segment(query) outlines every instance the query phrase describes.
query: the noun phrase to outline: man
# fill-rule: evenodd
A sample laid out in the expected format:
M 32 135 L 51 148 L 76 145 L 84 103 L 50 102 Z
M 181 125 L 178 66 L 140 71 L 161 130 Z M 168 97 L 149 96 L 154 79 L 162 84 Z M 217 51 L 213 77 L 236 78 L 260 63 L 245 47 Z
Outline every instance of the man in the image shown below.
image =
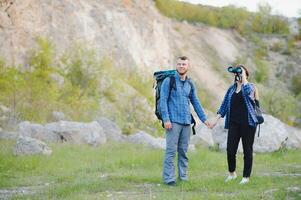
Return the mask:
M 192 116 L 190 110 L 190 101 L 200 120 L 209 128 L 211 128 L 196 93 L 196 90 L 190 79 L 186 76 L 190 66 L 189 59 L 185 56 L 177 58 L 177 64 L 176 68 L 177 72 L 175 76 L 175 88 L 170 89 L 171 78 L 166 78 L 162 83 L 160 96 L 160 108 L 165 130 L 166 128 L 166 147 L 163 170 L 163 180 L 166 185 L 175 185 L 176 182 L 175 177 L 174 159 L 177 151 L 178 153 L 178 172 L 179 180 L 184 181 L 188 180 L 187 174 L 188 162 L 187 153 L 189 142 L 191 129 L 190 125 L 192 121 Z

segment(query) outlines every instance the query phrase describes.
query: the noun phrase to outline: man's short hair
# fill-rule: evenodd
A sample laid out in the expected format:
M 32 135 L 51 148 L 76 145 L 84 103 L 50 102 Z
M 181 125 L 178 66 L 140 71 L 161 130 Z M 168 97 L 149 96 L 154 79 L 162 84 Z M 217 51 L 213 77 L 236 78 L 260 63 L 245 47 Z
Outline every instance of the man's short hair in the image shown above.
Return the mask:
M 178 57 L 178 59 L 183 60 L 188 60 L 189 62 L 189 58 L 186 56 L 182 56 Z

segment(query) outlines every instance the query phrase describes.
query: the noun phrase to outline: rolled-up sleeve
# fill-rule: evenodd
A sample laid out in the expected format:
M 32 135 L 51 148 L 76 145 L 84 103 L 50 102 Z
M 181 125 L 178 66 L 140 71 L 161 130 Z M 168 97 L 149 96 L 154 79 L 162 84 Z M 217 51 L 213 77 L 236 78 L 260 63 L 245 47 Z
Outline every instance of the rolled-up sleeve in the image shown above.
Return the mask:
M 161 86 L 160 97 L 160 101 L 159 106 L 160 104 L 160 110 L 163 122 L 165 122 L 170 121 L 168 107 L 167 103 L 169 96 L 169 90 L 170 78 L 166 78 L 163 82 Z
M 192 91 L 190 97 L 191 105 L 192 103 L 193 107 L 199 118 L 202 122 L 205 122 L 207 119 L 201 104 L 197 96 L 196 91 L 194 85 L 191 85 L 192 89 Z

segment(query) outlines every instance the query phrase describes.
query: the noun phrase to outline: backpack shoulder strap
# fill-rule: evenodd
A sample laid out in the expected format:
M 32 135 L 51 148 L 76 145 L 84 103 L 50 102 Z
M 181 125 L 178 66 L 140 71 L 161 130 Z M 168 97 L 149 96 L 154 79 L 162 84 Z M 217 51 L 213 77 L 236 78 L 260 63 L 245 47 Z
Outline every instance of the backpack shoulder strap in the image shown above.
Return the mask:
M 170 91 L 173 89 L 177 90 L 176 89 L 176 81 L 174 76 L 169 77 L 170 79 L 170 87 L 169 85 Z
M 189 93 L 189 96 L 191 96 L 193 91 L 195 90 L 195 87 L 191 79 L 192 78 L 188 78 L 187 80 L 191 87 L 191 89 Z

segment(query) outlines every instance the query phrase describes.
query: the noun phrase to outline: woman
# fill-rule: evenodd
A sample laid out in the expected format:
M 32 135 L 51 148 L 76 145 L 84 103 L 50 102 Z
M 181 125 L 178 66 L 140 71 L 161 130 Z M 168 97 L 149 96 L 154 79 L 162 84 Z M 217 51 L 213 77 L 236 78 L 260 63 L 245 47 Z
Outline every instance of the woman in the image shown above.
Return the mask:
M 235 73 L 235 83 L 229 87 L 228 91 L 227 91 L 223 101 L 215 119 L 213 121 L 211 125 L 212 129 L 215 126 L 220 118 L 226 116 L 225 123 L 225 129 L 228 129 L 227 146 L 227 157 L 229 174 L 225 181 L 227 182 L 236 179 L 237 176 L 235 171 L 236 165 L 236 155 L 239 142 L 240 138 L 242 139 L 242 143 L 244 155 L 244 162 L 243 177 L 240 184 L 248 183 L 251 174 L 253 158 L 253 146 L 257 120 L 254 110 L 253 104 L 255 96 L 255 89 L 254 84 L 248 82 L 249 73 L 247 69 L 243 65 L 235 66 L 241 68 L 241 73 Z

